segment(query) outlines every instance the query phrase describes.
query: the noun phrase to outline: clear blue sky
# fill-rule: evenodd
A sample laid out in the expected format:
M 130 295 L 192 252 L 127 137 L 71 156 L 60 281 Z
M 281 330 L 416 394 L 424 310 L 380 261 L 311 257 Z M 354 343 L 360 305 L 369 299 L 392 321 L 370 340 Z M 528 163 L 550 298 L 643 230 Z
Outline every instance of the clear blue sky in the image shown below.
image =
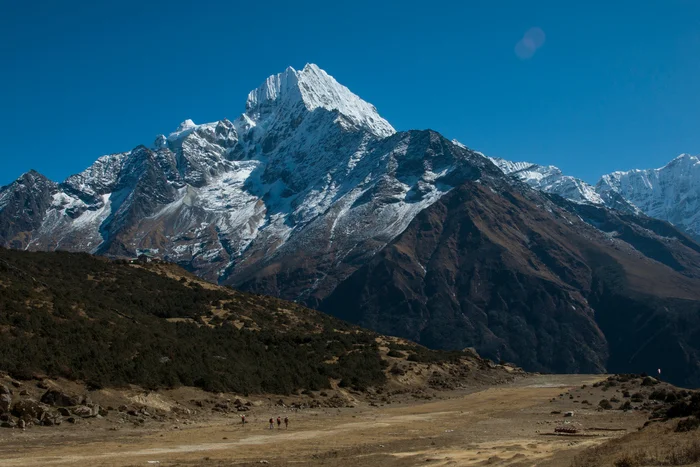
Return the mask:
M 271 74 L 313 61 L 369 102 L 399 130 L 432 128 L 490 155 L 560 166 L 566 172 L 595 183 L 599 175 L 613 170 L 661 166 L 681 152 L 700 153 L 700 2 L 675 0 L 653 1 L 394 1 L 182 1 L 178 0 L 32 1 L 0 0 L 0 184 L 8 183 L 31 167 L 58 181 L 90 164 L 100 155 L 151 143 L 157 134 L 170 132 L 187 117 L 199 123 L 238 116 L 243 110 L 247 93 Z M 541 35 L 515 48 L 526 32 L 535 27 L 544 31 L 545 41 L 532 55 L 532 44 L 540 45 Z

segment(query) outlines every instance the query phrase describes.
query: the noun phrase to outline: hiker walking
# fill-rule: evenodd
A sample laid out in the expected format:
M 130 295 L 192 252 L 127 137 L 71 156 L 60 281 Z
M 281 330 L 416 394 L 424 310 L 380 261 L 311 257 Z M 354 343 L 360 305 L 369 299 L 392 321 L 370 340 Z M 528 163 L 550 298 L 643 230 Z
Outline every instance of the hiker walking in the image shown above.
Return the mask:
M 289 420 L 288 417 L 285 417 L 284 419 L 285 429 L 288 429 Z
M 242 425 L 245 425 L 246 421 L 246 418 L 244 414 L 242 414 L 241 417 L 241 421 Z
M 274 426 L 274 423 L 273 418 L 270 418 L 269 421 L 269 429 L 272 430 Z
M 277 420 L 277 425 L 278 429 L 280 429 L 281 423 L 282 422 L 280 417 L 278 415 Z

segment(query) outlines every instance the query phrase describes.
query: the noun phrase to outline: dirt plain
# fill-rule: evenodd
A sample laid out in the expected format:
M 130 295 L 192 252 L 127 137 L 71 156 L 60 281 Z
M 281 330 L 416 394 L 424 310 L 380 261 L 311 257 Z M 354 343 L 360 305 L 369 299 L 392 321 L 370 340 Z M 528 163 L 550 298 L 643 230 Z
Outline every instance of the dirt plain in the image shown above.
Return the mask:
M 0 465 L 15 466 L 58 465 L 107 466 L 159 465 L 164 466 L 291 465 L 404 466 L 420 465 L 569 466 L 577 454 L 586 449 L 635 431 L 647 420 L 648 414 L 638 411 L 598 410 L 598 401 L 611 395 L 591 386 L 605 377 L 600 375 L 527 375 L 502 385 L 439 393 L 430 400 L 393 398 L 391 404 L 370 404 L 358 401 L 355 407 L 298 409 L 276 405 L 274 398 L 259 399 L 246 414 L 248 423 L 242 425 L 239 413 L 217 414 L 183 420 L 171 417 L 143 424 L 119 423 L 107 419 L 83 421 L 79 424 L 52 428 L 36 427 L 27 430 L 9 429 L 0 430 Z M 290 417 L 290 429 L 268 429 L 268 418 Z M 574 426 L 580 431 L 574 435 L 555 435 L 555 427 Z M 141 403 L 163 404 L 157 395 L 145 400 Z M 564 417 L 566 411 L 574 411 L 574 417 Z

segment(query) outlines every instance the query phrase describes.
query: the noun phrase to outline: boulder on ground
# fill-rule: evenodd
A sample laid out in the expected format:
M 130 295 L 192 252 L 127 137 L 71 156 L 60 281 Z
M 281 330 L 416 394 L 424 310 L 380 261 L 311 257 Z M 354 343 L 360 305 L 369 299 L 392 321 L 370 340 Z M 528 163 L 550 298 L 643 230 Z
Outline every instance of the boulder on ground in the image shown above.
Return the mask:
M 99 415 L 100 413 L 101 407 L 97 404 L 89 403 L 84 404 L 91 409 L 91 416 L 95 417 Z
M 0 395 L 4 394 L 11 395 L 12 393 L 12 392 L 8 387 L 3 384 L 0 384 Z
M 62 422 L 62 418 L 60 415 L 56 414 L 48 414 L 43 418 L 42 422 L 42 426 L 56 426 L 61 424 Z
M 10 408 L 12 404 L 12 396 L 9 394 L 0 394 L 0 413 L 2 413 L 10 411 Z
M 52 406 L 61 407 L 67 407 L 80 405 L 83 401 L 82 397 L 74 395 L 71 395 L 55 389 L 49 389 L 41 398 L 41 402 Z
M 23 399 L 25 400 L 20 400 L 15 403 L 12 408 L 11 413 L 17 417 L 27 421 L 42 420 L 45 415 L 48 411 L 48 407 L 45 405 L 32 399 Z
M 80 405 L 82 406 L 77 406 L 72 408 L 71 411 L 74 415 L 84 418 L 94 417 L 93 412 L 94 414 L 93 409 L 87 406 L 84 406 Z

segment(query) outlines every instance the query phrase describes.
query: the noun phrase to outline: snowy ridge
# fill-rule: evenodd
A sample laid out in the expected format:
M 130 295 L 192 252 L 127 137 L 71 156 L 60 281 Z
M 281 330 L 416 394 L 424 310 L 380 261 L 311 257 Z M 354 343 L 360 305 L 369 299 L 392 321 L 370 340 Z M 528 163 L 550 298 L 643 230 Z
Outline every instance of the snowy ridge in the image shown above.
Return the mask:
M 488 158 L 506 174 L 516 177 L 530 186 L 544 192 L 559 195 L 566 199 L 579 203 L 599 205 L 603 205 L 604 201 L 596 191 L 594 187 L 579 179 L 563 174 L 560 169 L 554 166 L 543 166 L 527 162 L 514 162 L 499 158 Z
M 618 194 L 636 206 L 647 215 L 670 222 L 696 238 L 700 239 L 700 159 L 696 156 L 682 154 L 661 168 L 642 170 L 637 169 L 624 172 L 619 171 L 602 176 L 595 189 L 602 194 L 614 193 Z

